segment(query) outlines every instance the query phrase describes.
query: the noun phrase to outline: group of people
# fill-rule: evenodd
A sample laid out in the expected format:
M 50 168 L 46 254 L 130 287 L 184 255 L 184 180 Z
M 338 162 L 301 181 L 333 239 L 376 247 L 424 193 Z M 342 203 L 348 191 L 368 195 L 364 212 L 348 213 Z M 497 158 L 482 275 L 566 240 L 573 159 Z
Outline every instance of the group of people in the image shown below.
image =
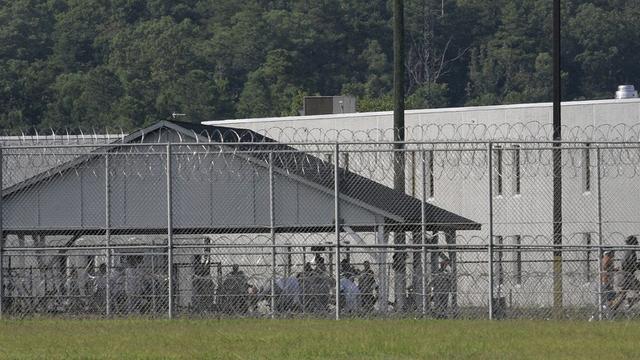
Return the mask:
M 111 272 L 107 274 L 107 267 L 104 263 L 99 265 L 97 271 L 89 271 L 88 274 L 91 291 L 90 297 L 92 305 L 97 312 L 106 313 L 107 285 L 108 281 L 111 303 L 111 311 L 116 314 L 141 314 L 149 312 L 162 312 L 167 304 L 166 297 L 161 295 L 166 293 L 168 284 L 167 280 L 161 276 L 157 276 L 145 270 L 142 265 L 143 257 L 136 255 L 124 256 L 123 263 L 113 268 Z M 158 273 L 162 273 L 162 269 L 158 269 Z
M 633 248 L 628 248 L 623 251 L 620 268 L 616 268 L 615 263 L 615 251 L 611 249 L 604 251 L 602 262 L 601 283 L 603 302 L 604 306 L 613 314 L 626 302 L 630 308 L 640 300 L 640 282 L 636 277 L 635 272 L 640 269 L 636 253 L 637 249 Z M 625 245 L 633 247 L 638 246 L 638 240 L 636 236 L 631 235 L 626 238 Z
M 274 306 L 274 311 L 278 313 L 324 313 L 329 311 L 329 306 L 334 303 L 335 289 L 335 279 L 329 272 L 322 257 L 317 255 L 314 264 L 307 262 L 300 273 L 273 279 L 273 286 L 270 281 L 260 289 L 249 283 L 247 277 L 237 264 L 232 265 L 231 272 L 224 277 L 218 289 L 218 307 L 221 312 L 227 314 L 241 314 L 246 313 L 256 306 L 258 302 L 264 301 L 267 306 Z M 339 285 L 340 291 L 339 295 L 341 306 L 347 312 L 368 312 L 372 311 L 376 302 L 376 295 L 377 287 L 374 275 L 369 262 L 365 261 L 361 270 L 356 268 L 345 259 L 341 262 Z

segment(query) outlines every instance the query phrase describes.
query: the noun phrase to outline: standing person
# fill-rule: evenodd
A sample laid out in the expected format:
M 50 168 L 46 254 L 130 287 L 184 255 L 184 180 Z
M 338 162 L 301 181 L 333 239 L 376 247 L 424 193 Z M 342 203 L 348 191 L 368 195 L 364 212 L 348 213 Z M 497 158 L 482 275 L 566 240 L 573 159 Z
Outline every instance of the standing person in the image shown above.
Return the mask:
M 142 256 L 135 255 L 131 255 L 127 257 L 128 266 L 125 270 L 125 277 L 124 285 L 127 302 L 127 313 L 138 314 L 142 312 L 144 284 L 143 272 L 140 266 L 143 260 Z
M 415 300 L 415 296 L 416 294 L 414 289 L 413 286 L 409 286 L 406 291 L 406 295 L 405 300 L 404 307 L 403 311 L 408 313 L 415 312 L 417 309 L 417 305 Z
M 210 273 L 209 264 L 207 263 L 202 263 L 198 261 L 194 269 L 194 273 L 192 283 L 194 295 L 193 296 L 193 311 L 198 314 L 208 313 L 212 308 L 215 296 L 215 285 Z
M 615 298 L 614 283 L 615 268 L 614 266 L 615 254 L 614 250 L 608 249 L 603 253 L 601 275 L 601 291 L 603 299 L 603 303 L 607 308 L 611 308 L 612 302 Z
M 331 278 L 327 273 L 324 262 L 319 262 L 317 265 L 311 278 L 310 290 L 312 295 L 309 295 L 310 307 L 312 312 L 317 313 L 322 313 L 327 311 L 328 306 L 331 296 L 332 283 Z
M 221 285 L 219 292 L 221 296 L 221 311 L 226 314 L 245 314 L 248 310 L 247 296 L 249 287 L 248 280 L 243 271 L 241 271 L 238 264 L 233 264 L 231 272 L 226 276 Z
M 303 271 L 298 275 L 298 279 L 300 284 L 301 292 L 301 302 L 303 311 L 307 312 L 311 311 L 311 301 L 313 293 L 313 281 L 314 271 L 311 262 L 306 262 L 304 266 Z
M 349 260 L 345 258 L 340 263 L 340 273 L 342 278 L 342 276 L 349 277 L 355 277 L 358 273 L 357 269 L 356 269 L 350 264 Z
M 276 303 L 276 312 L 296 312 L 301 309 L 300 296 L 300 286 L 297 277 L 289 276 L 290 277 L 278 278 L 276 281 L 277 292 Z
M 77 270 L 76 268 L 71 268 L 69 271 L 68 276 L 66 280 L 66 290 L 68 302 L 68 306 L 70 313 L 75 314 L 79 314 L 82 308 L 81 301 L 81 294 Z
M 373 311 L 376 301 L 376 297 L 374 293 L 377 289 L 377 286 L 374 273 L 371 268 L 369 261 L 364 261 L 363 265 L 363 269 L 360 273 L 358 280 L 358 285 L 360 290 L 361 296 L 361 301 L 362 309 L 365 313 L 369 313 Z
M 350 272 L 348 272 L 340 278 L 340 288 L 343 310 L 348 313 L 353 313 L 359 311 L 360 307 L 360 290 L 354 281 L 354 275 Z
M 623 255 L 619 278 L 619 286 L 620 290 L 613 301 L 611 307 L 611 309 L 615 311 L 622 303 L 626 299 L 628 299 L 628 292 L 633 291 L 640 292 L 640 281 L 636 278 L 635 273 L 640 267 L 638 263 L 637 255 L 636 253 L 637 249 L 626 249 L 623 254 Z M 636 236 L 631 235 L 625 240 L 626 246 L 638 246 L 638 240 Z M 639 300 L 637 293 L 633 300 L 629 301 L 629 305 L 632 306 Z
M 99 266 L 97 274 L 92 275 L 88 274 L 90 281 L 91 279 L 92 287 L 91 298 L 93 305 L 97 312 L 104 313 L 106 309 L 106 279 L 107 275 L 106 273 L 107 267 L 104 263 Z
M 443 257 L 438 270 L 434 275 L 432 286 L 432 294 L 434 305 L 435 318 L 445 318 L 448 316 L 449 298 L 451 290 L 451 275 L 449 269 L 449 258 Z
M 117 265 L 113 270 L 110 275 L 110 295 L 112 300 L 113 306 L 113 313 L 120 314 L 124 313 L 126 305 L 125 278 L 126 277 L 124 269 L 122 265 Z

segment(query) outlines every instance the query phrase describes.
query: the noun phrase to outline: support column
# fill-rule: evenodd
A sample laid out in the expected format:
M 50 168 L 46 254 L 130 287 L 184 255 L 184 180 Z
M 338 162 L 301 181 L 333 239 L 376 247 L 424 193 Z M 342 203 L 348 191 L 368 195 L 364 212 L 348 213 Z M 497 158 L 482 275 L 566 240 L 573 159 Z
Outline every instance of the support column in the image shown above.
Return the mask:
M 389 295 L 388 294 L 388 281 L 386 261 L 387 261 L 387 247 L 380 247 L 378 250 L 378 260 L 377 258 L 378 266 L 378 301 L 379 311 L 383 314 L 387 312 Z M 378 245 L 388 245 L 388 234 L 385 232 L 384 225 L 377 226 L 376 237 L 376 241 Z
M 109 162 L 109 158 L 108 154 L 105 154 L 105 224 L 106 266 L 106 290 L 105 294 L 106 314 L 108 318 L 111 314 L 111 291 L 112 265 L 110 242 L 111 231 L 110 230 L 110 183 Z
M 440 252 L 436 245 L 438 244 L 440 234 L 439 231 L 434 231 L 428 243 L 432 246 L 428 249 L 429 257 L 429 272 L 430 282 L 432 286 L 434 285 L 436 276 L 434 275 L 438 273 Z
M 275 318 L 275 298 L 276 276 L 276 239 L 275 224 L 274 201 L 274 177 L 273 154 L 271 151 L 269 154 L 269 210 L 270 236 L 272 248 L 271 249 L 271 291 L 270 295 L 271 317 Z
M 170 319 L 173 318 L 174 308 L 174 294 L 173 287 L 174 283 L 173 280 L 173 240 L 172 217 L 172 184 L 171 180 L 172 176 L 171 171 L 172 166 L 171 157 L 171 144 L 166 144 L 166 188 L 167 210 L 167 252 L 168 274 L 168 315 Z
M 427 260 L 426 235 L 426 219 L 427 179 L 428 176 L 426 163 L 427 165 L 426 151 L 422 149 L 421 158 L 421 173 L 422 177 L 421 182 L 421 221 L 420 242 L 422 245 L 420 252 L 422 257 L 421 266 L 421 302 L 419 303 L 422 315 L 425 316 L 427 312 L 427 280 L 426 282 L 427 272 L 426 266 Z
M 3 228 L 3 211 L 2 196 L 1 192 L 3 181 L 3 156 L 2 147 L 0 147 L 0 317 L 1 319 L 6 309 L 3 308 L 5 303 L 4 296 L 5 281 L 4 276 L 4 263 L 3 265 L 4 256 L 5 236 Z
M 599 320 L 603 320 L 603 307 L 605 303 L 603 291 L 603 266 L 602 261 L 604 253 L 603 244 L 604 246 L 603 231 L 602 204 L 602 196 L 601 183 L 602 179 L 601 168 L 601 150 L 599 145 L 596 150 L 597 172 L 597 176 L 598 182 L 597 186 L 598 194 L 597 202 L 598 214 L 598 285 L 599 283 L 598 292 L 598 316 Z M 607 281 L 613 281 L 610 277 Z M 590 166 L 590 164 L 586 164 L 586 166 Z
M 335 249 L 335 267 L 334 271 L 335 283 L 335 319 L 339 321 L 340 315 L 340 304 L 339 300 L 340 290 L 340 218 L 339 193 L 340 193 L 339 180 L 339 145 L 337 142 L 335 146 L 334 159 L 334 218 L 336 242 Z
M 394 251 L 392 265 L 394 272 L 394 293 L 395 301 L 394 312 L 403 312 L 405 305 L 406 277 L 406 248 L 394 248 Z M 406 236 L 404 231 L 396 231 L 394 234 L 394 244 L 402 245 L 406 244 Z
M 417 247 L 412 249 L 412 273 L 413 271 L 412 282 L 413 293 L 412 295 L 416 309 L 411 309 L 424 315 L 424 294 L 423 283 L 424 277 L 422 255 L 422 248 Z M 412 232 L 412 243 L 415 245 L 422 245 L 422 235 L 416 232 Z
M 457 317 L 458 311 L 458 303 L 457 296 L 458 292 L 457 281 L 457 249 L 453 249 L 449 248 L 449 255 L 451 270 L 451 287 L 450 289 L 451 293 L 450 297 L 452 314 Z M 456 245 L 456 231 L 452 229 L 446 229 L 445 232 L 445 237 L 447 245 Z
M 558 319 L 563 317 L 563 265 L 562 238 L 563 226 L 562 203 L 562 138 L 561 133 L 562 129 L 561 116 L 562 87 L 561 72 L 561 0 L 553 0 L 553 56 L 552 58 L 553 68 L 553 148 L 552 152 L 553 158 L 553 243 L 554 247 L 553 256 L 553 309 L 554 317 Z
M 494 236 L 493 221 L 493 162 L 492 157 L 493 149 L 493 143 L 489 141 L 487 152 L 488 160 L 489 192 L 489 228 L 488 251 L 488 261 L 489 283 L 489 297 L 488 302 L 489 314 L 489 319 L 492 320 L 494 312 L 493 310 L 494 288 L 493 249 L 493 240 Z

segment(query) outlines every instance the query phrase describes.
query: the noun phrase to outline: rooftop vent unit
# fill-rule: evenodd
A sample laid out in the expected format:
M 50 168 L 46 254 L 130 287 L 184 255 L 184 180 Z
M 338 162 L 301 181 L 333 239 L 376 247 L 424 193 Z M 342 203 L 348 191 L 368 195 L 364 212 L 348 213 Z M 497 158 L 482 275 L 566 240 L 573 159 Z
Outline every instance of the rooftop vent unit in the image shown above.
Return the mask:
M 356 112 L 356 99 L 352 96 L 306 96 L 303 100 L 303 106 L 302 115 L 322 115 L 331 114 L 354 113 Z
M 635 89 L 634 85 L 622 85 L 618 86 L 618 91 L 616 91 L 615 98 L 618 99 L 638 98 L 638 93 Z

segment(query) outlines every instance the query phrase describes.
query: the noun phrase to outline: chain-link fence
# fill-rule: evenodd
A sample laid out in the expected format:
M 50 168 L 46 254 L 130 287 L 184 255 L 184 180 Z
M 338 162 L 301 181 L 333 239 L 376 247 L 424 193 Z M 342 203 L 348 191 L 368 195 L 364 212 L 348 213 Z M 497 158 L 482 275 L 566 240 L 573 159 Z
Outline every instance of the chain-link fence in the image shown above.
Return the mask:
M 635 142 L 566 142 L 555 148 L 551 142 L 408 142 L 401 145 L 381 142 L 333 143 L 281 143 L 238 139 L 233 142 L 174 142 L 166 135 L 135 143 L 26 145 L 6 146 L 1 149 L 2 184 L 0 314 L 15 317 L 42 315 L 93 317 L 119 316 L 258 317 L 319 317 L 538 318 L 602 319 L 639 316 L 640 282 L 636 278 L 638 244 L 633 235 L 640 233 L 640 145 Z M 561 213 L 553 212 L 556 201 L 561 201 Z

